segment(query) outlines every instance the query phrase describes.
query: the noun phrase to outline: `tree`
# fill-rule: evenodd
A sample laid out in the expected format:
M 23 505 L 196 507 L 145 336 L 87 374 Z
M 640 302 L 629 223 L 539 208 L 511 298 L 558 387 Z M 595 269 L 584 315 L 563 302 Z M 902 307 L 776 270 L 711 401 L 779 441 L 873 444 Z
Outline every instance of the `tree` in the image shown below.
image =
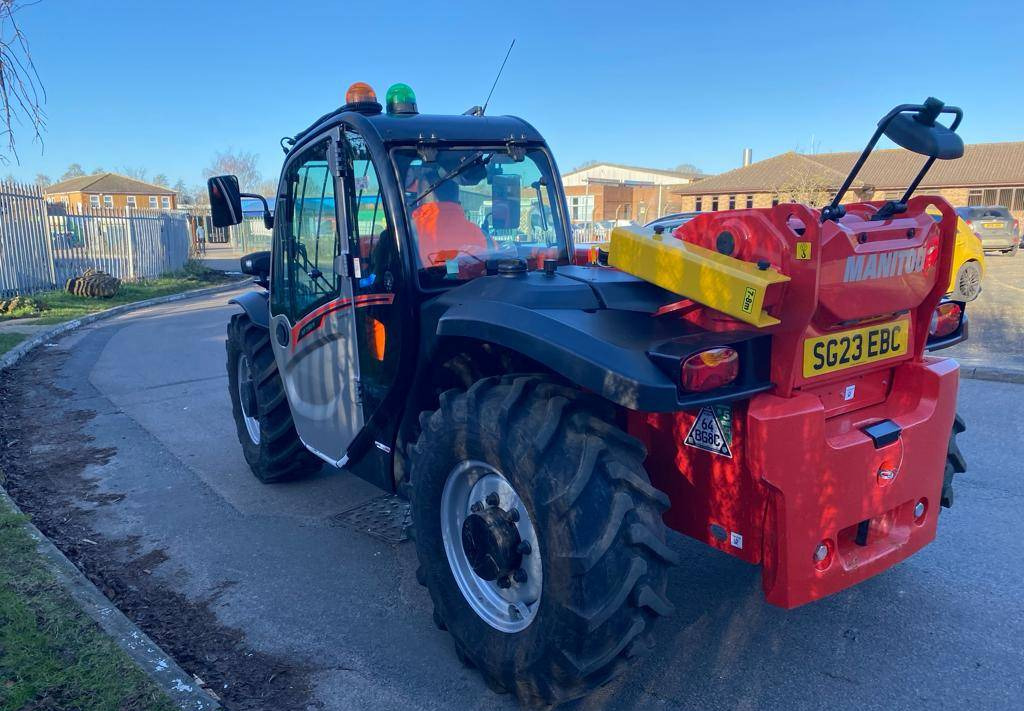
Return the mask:
M 104 167 L 100 166 L 95 168 L 88 174 L 90 175 L 94 175 L 107 172 L 106 171 Z
M 263 179 L 262 175 L 258 168 L 258 156 L 250 152 L 241 151 L 236 153 L 230 149 L 224 152 L 218 152 L 209 166 L 204 172 L 204 177 L 209 178 L 217 175 L 232 174 L 238 177 L 240 187 L 243 192 L 254 192 L 258 190 Z
M 683 163 L 676 166 L 673 171 L 686 174 L 703 175 L 703 171 L 694 165 L 689 163 Z
M 265 180 L 260 183 L 257 193 L 266 197 L 270 197 L 276 195 L 278 184 L 272 180 Z
M 191 192 L 195 204 L 200 205 L 209 205 L 209 195 L 206 185 L 201 184 L 194 186 Z
M 18 158 L 16 149 L 14 131 L 15 126 L 26 126 L 33 132 L 33 140 L 42 142 L 42 133 L 45 128 L 45 114 L 43 109 L 46 99 L 45 91 L 33 61 L 28 42 L 17 21 L 16 14 L 26 4 L 20 0 L 0 0 L 0 135 L 6 137 L 6 154 L 0 157 L 5 163 L 11 155 L 17 162 Z
M 164 187 L 169 187 L 169 180 L 167 176 L 163 173 L 159 173 L 152 178 L 151 182 L 156 185 Z
M 52 184 L 51 178 L 47 175 L 41 173 L 37 173 L 34 181 L 37 186 L 41 188 L 45 188 Z
M 830 202 L 836 187 L 828 178 L 820 172 L 811 168 L 800 170 L 792 170 L 788 172 L 786 178 L 777 185 L 773 191 L 781 202 L 791 202 L 803 204 L 815 207 L 820 207 Z
M 121 168 L 116 169 L 116 172 L 128 177 L 141 181 L 146 181 L 147 169 L 143 167 L 122 166 Z M 104 172 L 101 170 L 97 170 L 96 172 Z
M 193 196 L 183 180 L 179 178 L 172 189 L 177 193 L 179 204 L 193 204 L 194 202 Z
M 85 176 L 86 174 L 81 165 L 77 163 L 71 163 L 60 179 L 62 181 L 73 178 Z

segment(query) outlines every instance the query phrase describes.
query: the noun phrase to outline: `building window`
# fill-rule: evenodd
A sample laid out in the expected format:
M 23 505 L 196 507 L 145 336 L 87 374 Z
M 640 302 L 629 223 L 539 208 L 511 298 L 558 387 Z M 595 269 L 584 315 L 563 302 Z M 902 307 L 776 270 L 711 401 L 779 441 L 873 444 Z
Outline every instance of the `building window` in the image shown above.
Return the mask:
M 127 198 L 127 206 L 130 208 L 136 208 L 136 196 L 130 194 Z
M 715 196 L 711 198 L 711 211 L 717 211 L 719 208 L 719 197 Z
M 594 195 L 583 195 L 581 196 L 569 196 L 568 201 L 571 222 L 588 222 L 593 220 L 594 204 Z
M 100 207 L 100 199 L 99 195 L 89 195 L 90 202 L 90 206 L 96 208 Z
M 1009 208 L 1011 207 L 1013 188 L 1005 188 L 999 190 L 999 192 L 997 204 Z
M 747 195 L 746 198 L 746 205 L 745 205 L 747 209 L 750 209 L 754 207 L 754 196 L 752 195 Z
M 1024 211 L 1024 187 L 1017 187 L 1014 192 L 1014 196 L 1013 205 L 1011 209 L 1015 211 Z
M 983 204 L 986 206 L 993 206 L 997 204 L 998 190 L 993 188 L 994 189 L 984 189 L 983 194 Z
M 979 189 L 973 189 L 968 192 L 967 205 L 970 206 L 978 206 L 982 205 L 983 197 L 983 191 Z
M 736 206 L 736 195 L 728 195 L 728 209 L 733 210 Z
M 161 196 L 161 207 L 165 209 L 170 209 L 170 200 L 169 196 Z
M 157 197 L 155 196 L 149 196 L 149 207 L 154 209 L 158 207 Z
M 695 211 L 699 212 L 703 212 L 703 197 L 695 197 Z
M 103 195 L 103 203 L 104 207 L 109 208 L 113 208 L 113 200 L 111 195 Z

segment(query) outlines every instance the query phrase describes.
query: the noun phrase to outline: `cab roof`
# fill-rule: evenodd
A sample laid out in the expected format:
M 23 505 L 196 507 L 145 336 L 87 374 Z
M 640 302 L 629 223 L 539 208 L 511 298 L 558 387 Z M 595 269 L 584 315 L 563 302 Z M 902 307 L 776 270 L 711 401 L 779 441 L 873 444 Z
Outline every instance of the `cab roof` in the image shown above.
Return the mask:
M 343 122 L 347 122 L 360 127 L 372 127 L 384 144 L 403 144 L 424 141 L 447 143 L 519 142 L 542 143 L 544 139 L 536 129 L 524 120 L 513 116 L 494 116 L 419 114 L 406 114 L 392 115 L 383 112 L 372 114 L 348 110 L 343 108 L 322 117 L 293 138 L 292 150 L 314 134 Z

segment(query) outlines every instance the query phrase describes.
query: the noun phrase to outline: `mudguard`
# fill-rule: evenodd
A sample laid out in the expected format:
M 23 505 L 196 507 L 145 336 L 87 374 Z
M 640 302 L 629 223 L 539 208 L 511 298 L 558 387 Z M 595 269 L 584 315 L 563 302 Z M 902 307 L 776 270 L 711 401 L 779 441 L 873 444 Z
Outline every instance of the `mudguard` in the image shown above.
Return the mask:
M 651 412 L 668 412 L 694 406 L 681 398 L 677 384 L 648 357 L 648 350 L 678 334 L 666 333 L 657 321 L 630 312 L 602 309 L 590 312 L 572 309 L 533 309 L 497 301 L 476 301 L 453 305 L 438 320 L 436 332 L 439 342 L 446 337 L 463 337 L 489 342 L 511 349 L 549 368 L 576 384 L 626 408 Z
M 253 323 L 269 330 L 270 313 L 269 315 L 269 293 L 265 291 L 250 291 L 229 300 L 229 303 L 239 305 L 249 317 Z

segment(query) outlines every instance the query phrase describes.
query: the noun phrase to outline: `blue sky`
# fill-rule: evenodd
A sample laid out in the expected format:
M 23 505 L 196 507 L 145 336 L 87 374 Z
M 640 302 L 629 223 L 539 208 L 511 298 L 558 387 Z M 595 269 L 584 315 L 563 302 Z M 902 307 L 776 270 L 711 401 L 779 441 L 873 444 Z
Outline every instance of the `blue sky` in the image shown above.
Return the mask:
M 416 90 L 422 112 L 459 113 L 484 98 L 510 39 L 518 41 L 488 111 L 526 117 L 546 136 L 563 171 L 591 159 L 667 168 L 686 162 L 715 173 L 738 166 L 744 146 L 753 147 L 755 160 L 792 149 L 859 150 L 879 117 L 894 104 L 934 95 L 966 109 L 961 132 L 968 142 L 1024 139 L 1024 2 L 958 2 L 844 3 L 839 11 L 826 2 L 581 2 L 308 2 L 151 2 L 42 0 L 19 15 L 48 94 L 44 153 L 21 133 L 21 163 L 1 170 L 29 180 L 39 171 L 57 179 L 72 161 L 87 169 L 136 166 L 196 185 L 215 152 L 231 148 L 258 153 L 263 173 L 276 178 L 282 156 L 277 142 L 341 103 L 345 88 L 354 80 L 368 81 L 382 95 L 390 83 L 403 80 Z

